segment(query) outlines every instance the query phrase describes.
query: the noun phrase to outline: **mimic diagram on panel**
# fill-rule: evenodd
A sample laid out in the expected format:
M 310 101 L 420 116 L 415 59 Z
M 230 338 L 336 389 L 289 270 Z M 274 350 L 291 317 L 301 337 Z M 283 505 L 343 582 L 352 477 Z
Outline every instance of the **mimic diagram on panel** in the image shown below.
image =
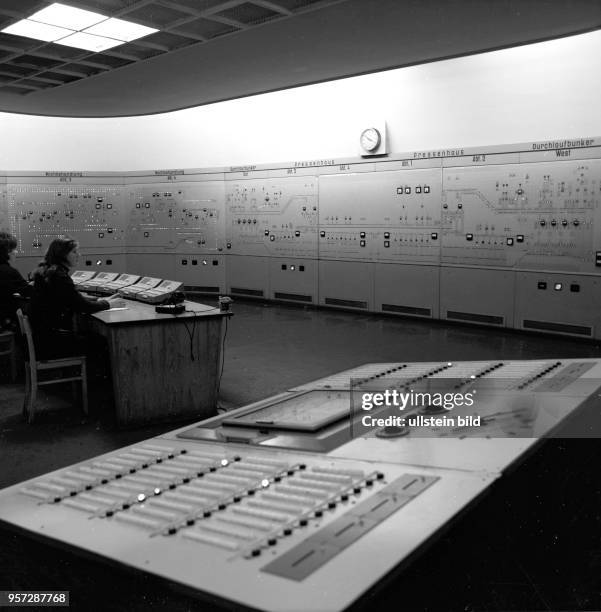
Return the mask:
M 160 183 L 140 185 L 129 185 L 128 191 L 127 244 L 133 248 L 143 248 L 150 251 L 157 250 L 166 250 L 175 252 L 216 253 L 224 250 L 224 191 L 223 182 L 210 182 L 173 184 L 169 183 Z
M 601 160 L 581 160 L 576 161 L 448 169 L 444 170 L 442 204 L 442 262 L 588 272 L 595 271 L 595 252 L 600 246 Z
M 414 263 L 437 263 L 439 259 L 441 169 L 408 170 L 324 176 L 320 177 L 319 257 L 327 259 Z
M 317 192 L 317 179 L 313 177 L 293 177 L 278 179 L 251 179 L 232 182 L 227 184 L 226 200 L 228 217 L 227 224 L 227 249 L 233 254 L 242 255 L 317 258 L 317 225 L 318 221 Z
M 83 249 L 102 249 L 113 250 L 123 248 L 125 234 L 123 229 L 122 202 L 121 187 L 101 185 L 67 185 L 63 186 L 36 184 L 9 184 L 7 188 L 8 210 L 8 229 L 18 239 L 18 250 L 21 255 L 42 255 L 51 241 L 58 237 L 68 236 L 77 240 Z

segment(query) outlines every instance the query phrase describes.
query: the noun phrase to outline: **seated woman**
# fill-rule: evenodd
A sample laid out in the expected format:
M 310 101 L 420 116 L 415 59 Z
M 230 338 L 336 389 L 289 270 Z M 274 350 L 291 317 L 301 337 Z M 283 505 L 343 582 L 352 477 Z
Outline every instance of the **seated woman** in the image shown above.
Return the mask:
M 32 293 L 32 288 L 22 276 L 18 270 L 13 267 L 16 256 L 16 252 L 17 242 L 16 238 L 7 232 L 0 232 L 0 331 L 7 330 L 13 330 L 17 327 L 16 322 L 16 311 L 19 306 L 17 298 L 14 294 L 18 294 L 23 297 L 29 297 Z
M 44 359 L 62 357 L 79 354 L 89 354 L 94 341 L 73 331 L 73 315 L 77 313 L 92 313 L 111 308 L 110 300 L 90 298 L 84 296 L 76 288 L 69 274 L 75 267 L 79 259 L 78 244 L 75 240 L 65 238 L 52 240 L 44 259 L 34 273 L 34 288 L 30 308 L 30 316 L 38 358 Z

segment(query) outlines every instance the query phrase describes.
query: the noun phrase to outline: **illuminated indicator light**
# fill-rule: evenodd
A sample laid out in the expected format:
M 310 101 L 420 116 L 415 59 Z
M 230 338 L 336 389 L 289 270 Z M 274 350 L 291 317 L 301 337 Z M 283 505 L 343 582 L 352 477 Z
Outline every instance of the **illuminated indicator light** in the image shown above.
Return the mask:
M 403 187 L 398 187 L 397 189 L 397 193 L 398 195 L 402 195 L 404 191 L 403 192 Z
M 424 186 L 424 193 L 429 193 L 430 191 L 430 187 L 428 186 Z
M 264 488 L 265 488 L 269 487 L 270 483 L 271 482 L 267 479 L 263 479 L 261 482 L 261 486 Z
M 409 187 L 405 187 L 405 194 L 410 194 L 411 192 L 411 188 Z
M 153 490 L 154 495 L 160 495 L 161 491 L 161 489 L 157 487 Z
M 295 270 L 295 266 L 293 265 L 291 265 L 290 268 L 291 271 L 294 271 Z
M 508 246 L 512 246 L 514 243 L 514 239 L 512 238 L 507 238 L 506 242 Z
M 203 260 L 202 263 L 202 265 L 207 265 L 207 260 Z
M 275 236 L 273 235 L 270 236 L 270 241 L 275 241 Z
M 102 265 L 102 261 L 101 260 L 97 260 L 96 263 L 96 265 Z
M 474 379 L 477 377 L 475 375 L 471 375 L 470 378 L 470 379 Z
M 415 189 L 416 193 L 419 194 L 421 193 L 421 186 L 417 186 Z
M 363 247 L 367 246 L 366 245 L 366 241 L 365 240 L 361 240 L 360 242 L 360 246 Z
M 562 283 L 555 283 L 554 286 L 554 290 L 557 291 L 561 291 L 563 287 Z
M 145 501 L 146 499 L 146 495 L 142 493 L 141 493 L 137 495 L 137 501 L 141 503 Z
M 389 248 L 390 246 L 390 242 L 388 241 L 384 241 L 384 246 L 385 248 Z
M 450 367 L 453 365 L 452 362 L 447 362 L 447 366 Z
M 225 467 L 225 466 L 229 465 L 229 461 L 226 459 L 222 459 L 220 462 L 221 466 Z

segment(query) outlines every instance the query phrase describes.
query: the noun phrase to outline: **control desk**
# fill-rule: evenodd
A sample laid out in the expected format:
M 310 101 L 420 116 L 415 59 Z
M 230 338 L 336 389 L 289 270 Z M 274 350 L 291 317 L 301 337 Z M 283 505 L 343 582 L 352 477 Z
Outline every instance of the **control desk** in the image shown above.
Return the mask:
M 343 611 L 431 540 L 452 520 L 539 443 L 541 436 L 599 436 L 597 394 L 601 385 L 601 361 L 596 359 L 561 360 L 369 364 L 292 389 L 276 396 L 7 488 L 0 492 L 0 521 L 5 527 L 23 530 L 51 544 L 94 555 L 112 565 L 133 569 L 171 581 L 200 598 L 263 610 Z M 382 399 L 386 390 L 395 390 L 404 403 L 386 407 Z M 435 398 L 452 388 L 453 409 L 441 407 Z M 403 424 L 393 421 L 402 412 Z

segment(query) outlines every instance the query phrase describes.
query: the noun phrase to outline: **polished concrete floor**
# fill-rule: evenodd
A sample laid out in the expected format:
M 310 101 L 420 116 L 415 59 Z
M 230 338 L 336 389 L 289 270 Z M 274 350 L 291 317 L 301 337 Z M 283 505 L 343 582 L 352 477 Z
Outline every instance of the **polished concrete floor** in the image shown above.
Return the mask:
M 406 609 L 474 610 L 539 609 L 601 609 L 601 480 L 596 471 L 601 462 L 598 440 L 550 441 L 450 529 L 436 544 L 406 568 L 377 601 L 367 598 L 361 603 L 368 609 L 376 605 L 389 610 L 402 607 L 403 597 L 410 596 Z M 365 363 L 383 361 L 426 361 L 601 357 L 601 347 L 598 343 L 483 328 L 448 325 L 434 322 L 271 304 L 236 302 L 228 325 L 223 373 L 220 388 L 220 405 L 226 408 L 237 407 L 327 375 Z M 0 379 L 0 488 L 168 431 L 179 423 L 120 431 L 114 427 L 110 383 L 98 379 L 92 384 L 90 414 L 86 420 L 68 403 L 69 394 L 54 393 L 42 398 L 35 423 L 27 426 L 21 418 L 22 383 L 10 384 L 5 377 Z M 201 609 L 190 599 L 166 599 L 155 591 L 155 597 L 146 600 L 144 606 L 156 609 Z M 118 608 L 114 601 L 105 600 L 104 607 Z M 132 600 L 122 609 L 138 609 Z

